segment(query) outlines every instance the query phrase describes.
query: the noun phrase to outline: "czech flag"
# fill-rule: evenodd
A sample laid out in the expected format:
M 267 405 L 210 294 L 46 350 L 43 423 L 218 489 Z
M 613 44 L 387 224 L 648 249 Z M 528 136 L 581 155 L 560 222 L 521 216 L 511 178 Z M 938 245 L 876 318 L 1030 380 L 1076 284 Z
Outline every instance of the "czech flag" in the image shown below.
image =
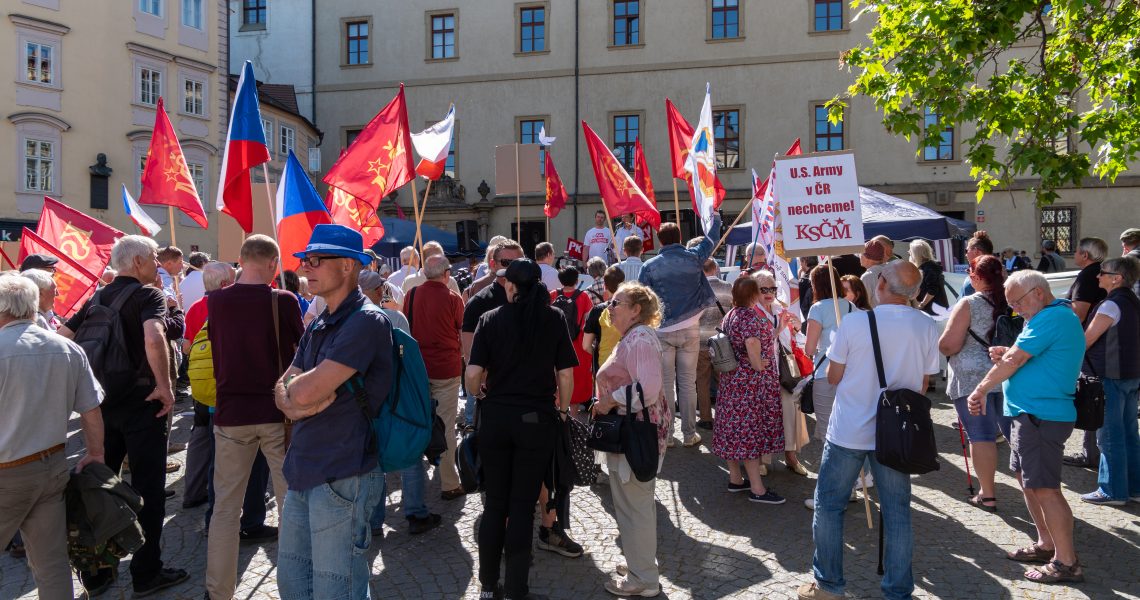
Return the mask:
M 144 234 L 150 237 L 154 237 L 161 229 L 159 225 L 146 213 L 129 193 L 125 185 L 122 185 L 122 189 L 121 194 L 125 212 Z
M 270 157 L 265 138 L 259 107 L 258 93 L 252 63 L 246 60 L 238 83 L 225 144 L 216 204 L 218 209 L 234 218 L 247 234 L 253 231 L 252 195 L 249 170 L 268 161 Z
M 430 180 L 435 180 L 443 175 L 452 141 L 455 113 L 455 107 L 452 103 L 445 118 L 422 132 L 411 135 L 412 143 L 420 159 L 415 168 L 415 173 Z
M 316 225 L 333 223 L 332 218 L 325 205 L 294 154 L 290 150 L 285 168 L 278 183 L 276 195 L 277 235 L 281 250 L 282 268 L 296 271 L 301 263 L 293 254 L 304 250 Z

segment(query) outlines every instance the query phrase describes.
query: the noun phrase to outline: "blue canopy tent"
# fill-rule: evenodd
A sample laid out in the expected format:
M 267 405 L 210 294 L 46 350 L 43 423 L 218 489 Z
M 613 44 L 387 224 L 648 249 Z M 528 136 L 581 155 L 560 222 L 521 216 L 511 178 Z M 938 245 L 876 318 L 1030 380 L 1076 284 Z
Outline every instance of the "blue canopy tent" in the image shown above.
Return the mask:
M 882 234 L 895 241 L 907 241 L 916 239 L 941 240 L 959 237 L 970 237 L 977 227 L 972 223 L 945 216 L 927 207 L 864 187 L 859 187 L 865 240 Z M 745 245 L 752 241 L 751 223 L 744 223 L 733 228 L 726 240 L 726 245 L 733 246 Z
M 385 230 L 385 235 L 372 248 L 377 254 L 388 259 L 397 269 L 400 249 L 414 244 L 416 229 L 414 220 L 394 218 L 382 218 L 381 222 Z M 460 252 L 456 234 L 434 226 L 423 224 L 421 230 L 423 242 L 435 241 L 441 245 L 447 255 L 466 254 Z M 485 249 L 485 243 L 481 243 L 480 247 Z

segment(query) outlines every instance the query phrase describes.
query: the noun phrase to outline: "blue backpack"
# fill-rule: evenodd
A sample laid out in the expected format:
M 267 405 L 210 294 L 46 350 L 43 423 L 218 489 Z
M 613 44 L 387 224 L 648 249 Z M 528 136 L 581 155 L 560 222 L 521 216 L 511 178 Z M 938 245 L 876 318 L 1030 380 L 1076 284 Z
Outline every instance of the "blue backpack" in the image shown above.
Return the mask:
M 426 367 L 418 344 L 413 337 L 391 325 L 393 363 L 391 388 L 376 415 L 372 415 L 367 403 L 363 377 L 359 372 L 344 384 L 371 423 L 371 434 L 366 451 L 377 453 L 379 465 L 384 472 L 393 472 L 411 467 L 421 459 L 430 441 L 435 413 L 430 395 Z M 360 310 L 372 310 L 363 306 Z

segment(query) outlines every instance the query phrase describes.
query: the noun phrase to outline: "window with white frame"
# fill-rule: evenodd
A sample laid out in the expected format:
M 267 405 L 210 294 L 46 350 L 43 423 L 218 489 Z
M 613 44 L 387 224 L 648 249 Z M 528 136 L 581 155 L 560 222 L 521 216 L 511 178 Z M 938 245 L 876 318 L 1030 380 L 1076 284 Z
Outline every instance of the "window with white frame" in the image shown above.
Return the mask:
M 54 192 L 54 180 L 55 146 L 53 142 L 28 138 L 24 143 L 25 190 L 31 192 Z
M 26 42 L 25 47 L 25 57 L 27 68 L 25 80 L 29 82 L 51 85 L 55 84 L 54 69 L 54 46 L 35 42 Z
M 201 116 L 205 115 L 205 84 L 201 81 L 190 79 L 184 79 L 183 92 L 183 112 L 188 114 Z
M 203 0 L 182 0 L 182 25 L 199 30 L 203 30 Z
M 162 75 L 161 71 L 144 66 L 139 68 L 138 83 L 138 101 L 144 105 L 155 106 L 162 92 Z
M 279 132 L 280 152 L 283 155 L 287 155 L 288 151 L 295 150 L 295 130 L 291 127 L 282 125 Z
M 206 170 L 204 164 L 192 162 L 187 162 L 187 165 L 191 179 L 195 186 L 197 192 L 200 199 L 205 198 L 207 193 L 206 184 Z
M 267 119 L 262 119 L 263 132 L 268 149 L 271 151 L 274 146 L 273 142 L 274 138 L 273 133 L 273 125 L 271 121 Z
M 139 10 L 144 13 L 158 17 L 162 17 L 163 0 L 138 0 L 139 4 Z

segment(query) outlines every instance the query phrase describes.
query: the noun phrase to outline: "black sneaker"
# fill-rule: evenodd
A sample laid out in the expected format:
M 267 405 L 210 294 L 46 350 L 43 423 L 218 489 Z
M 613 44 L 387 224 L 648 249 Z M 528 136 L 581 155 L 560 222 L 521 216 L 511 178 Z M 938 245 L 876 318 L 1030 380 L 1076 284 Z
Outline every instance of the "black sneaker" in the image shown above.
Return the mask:
M 160 591 L 179 584 L 187 580 L 189 576 L 187 572 L 181 569 L 175 569 L 163 568 L 153 577 L 148 581 L 141 584 L 135 583 L 133 598 L 139 598 L 148 596 Z
M 748 491 L 750 491 L 750 481 L 745 478 L 741 484 L 735 484 L 730 481 L 727 486 L 727 491 L 733 493 Z
M 713 430 L 714 425 L 712 420 L 700 420 L 697 422 L 697 426 L 703 429 L 708 430 Z
M 439 514 L 429 513 L 429 515 L 421 518 L 413 517 L 408 517 L 409 525 L 409 534 L 416 535 L 424 533 L 440 525 L 443 517 Z
M 540 527 L 539 538 L 537 544 L 538 548 L 557 553 L 567 557 L 574 558 L 580 557 L 583 553 L 583 547 L 574 541 L 556 524 L 555 526 L 550 528 Z
M 110 568 L 104 568 L 92 573 L 85 571 L 79 573 L 81 583 L 86 590 L 89 598 L 93 598 L 106 592 L 115 581 L 116 571 Z
M 244 544 L 257 544 L 275 541 L 278 537 L 278 528 L 272 526 L 262 525 L 255 528 L 239 531 L 239 541 Z
M 749 491 L 749 500 L 752 502 L 776 505 L 785 503 L 785 498 L 777 494 L 773 490 L 769 489 L 762 495 L 758 495 Z

